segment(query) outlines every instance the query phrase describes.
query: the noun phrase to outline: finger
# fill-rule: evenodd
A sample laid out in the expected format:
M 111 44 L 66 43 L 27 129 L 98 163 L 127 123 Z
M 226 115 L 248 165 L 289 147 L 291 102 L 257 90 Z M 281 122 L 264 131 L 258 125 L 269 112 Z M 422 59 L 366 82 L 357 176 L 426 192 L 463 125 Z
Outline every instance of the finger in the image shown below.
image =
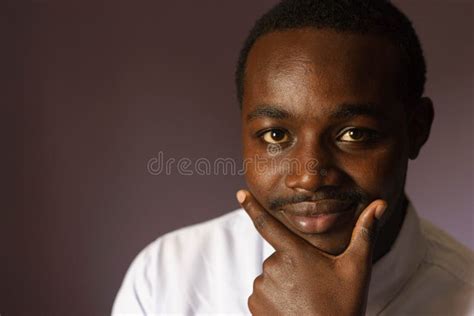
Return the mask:
M 366 207 L 359 217 L 357 221 L 352 234 L 351 241 L 346 251 L 353 260 L 357 259 L 364 264 L 372 261 L 372 251 L 375 243 L 377 232 L 377 224 L 387 206 L 386 201 L 379 199 L 374 201 Z
M 239 190 L 237 193 L 237 199 L 252 220 L 256 228 L 260 235 L 278 251 L 288 251 L 307 246 L 307 242 L 303 239 L 295 234 L 261 206 L 251 193 L 245 190 Z

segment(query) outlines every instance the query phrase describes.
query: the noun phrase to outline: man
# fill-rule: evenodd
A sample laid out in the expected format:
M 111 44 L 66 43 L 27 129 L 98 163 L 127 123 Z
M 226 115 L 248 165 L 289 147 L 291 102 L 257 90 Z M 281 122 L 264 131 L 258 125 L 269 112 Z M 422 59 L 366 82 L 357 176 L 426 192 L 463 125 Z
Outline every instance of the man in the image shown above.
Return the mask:
M 408 160 L 415 159 L 428 138 L 434 114 L 431 100 L 423 95 L 425 79 L 425 62 L 418 39 L 408 19 L 387 1 L 339 0 L 287 0 L 278 4 L 258 20 L 248 37 L 241 52 L 236 73 L 237 92 L 241 107 L 242 137 L 248 190 L 240 190 L 236 195 L 243 208 L 207 222 L 178 230 L 159 238 L 140 253 L 130 267 L 114 304 L 113 314 L 159 315 L 164 314 L 353 315 L 468 315 L 474 314 L 473 253 L 419 216 L 404 190 Z

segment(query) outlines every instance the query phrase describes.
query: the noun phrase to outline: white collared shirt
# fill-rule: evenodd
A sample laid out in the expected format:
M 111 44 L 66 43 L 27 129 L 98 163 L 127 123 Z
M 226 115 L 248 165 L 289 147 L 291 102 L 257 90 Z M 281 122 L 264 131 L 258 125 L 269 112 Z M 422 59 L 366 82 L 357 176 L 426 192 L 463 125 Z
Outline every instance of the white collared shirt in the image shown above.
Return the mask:
M 275 249 L 259 235 L 244 209 L 239 209 L 214 219 L 174 231 L 157 239 L 140 252 L 129 268 L 114 302 L 112 315 L 235 315 L 250 314 L 246 302 L 252 291 L 253 281 L 262 271 L 262 263 Z M 373 265 L 367 304 L 367 315 L 474 315 L 474 257 L 473 252 L 427 221 L 419 218 L 410 200 L 400 233 L 390 251 Z

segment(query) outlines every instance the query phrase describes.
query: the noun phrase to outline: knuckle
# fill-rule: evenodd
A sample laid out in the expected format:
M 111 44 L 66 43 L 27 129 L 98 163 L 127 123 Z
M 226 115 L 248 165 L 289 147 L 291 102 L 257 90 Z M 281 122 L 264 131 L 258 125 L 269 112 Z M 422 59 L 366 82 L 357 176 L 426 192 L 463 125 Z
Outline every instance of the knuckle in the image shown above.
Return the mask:
M 359 237 L 363 239 L 364 241 L 368 242 L 372 242 L 375 240 L 376 236 L 375 231 L 362 226 L 360 229 Z
M 253 291 L 254 293 L 258 291 L 262 288 L 263 284 L 263 275 L 260 275 L 254 280 L 253 285 Z
M 256 309 L 256 303 L 254 294 L 252 294 L 248 297 L 247 304 L 247 305 L 249 309 L 252 313 L 253 314 Z
M 286 265 L 290 267 L 295 267 L 296 265 L 296 260 L 294 256 L 287 253 L 281 253 L 280 256 L 280 260 Z
M 260 214 L 256 216 L 254 220 L 254 224 L 257 229 L 257 230 L 261 230 L 264 228 L 267 221 L 267 216 L 269 216 L 265 213 L 260 213 Z
M 280 266 L 282 262 L 285 263 L 283 257 L 287 256 L 281 252 L 277 251 L 276 251 L 266 259 L 262 262 L 263 275 L 270 274 L 271 274 Z
M 271 270 L 273 263 L 272 265 L 271 257 L 270 257 L 265 260 L 264 261 L 262 265 L 263 271 L 268 272 L 270 271 L 268 270 Z

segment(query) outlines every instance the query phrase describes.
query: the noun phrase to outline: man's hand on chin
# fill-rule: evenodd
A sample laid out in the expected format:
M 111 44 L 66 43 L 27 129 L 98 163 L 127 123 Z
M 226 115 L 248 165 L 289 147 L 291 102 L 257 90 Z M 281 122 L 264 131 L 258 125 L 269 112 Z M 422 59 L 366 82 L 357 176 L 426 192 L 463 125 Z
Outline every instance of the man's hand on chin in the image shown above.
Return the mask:
M 386 208 L 386 203 L 382 200 L 373 201 L 361 214 L 354 228 L 349 246 L 343 253 L 337 256 L 330 255 L 318 249 L 305 240 L 295 234 L 279 221 L 266 211 L 248 191 L 242 190 L 236 193 L 239 202 L 251 218 L 261 236 L 273 246 L 276 251 L 264 261 L 262 274 L 255 279 L 253 286 L 253 291 L 248 300 L 248 306 L 252 315 L 364 315 L 365 311 L 372 264 L 372 252 L 376 237 L 376 223 Z

